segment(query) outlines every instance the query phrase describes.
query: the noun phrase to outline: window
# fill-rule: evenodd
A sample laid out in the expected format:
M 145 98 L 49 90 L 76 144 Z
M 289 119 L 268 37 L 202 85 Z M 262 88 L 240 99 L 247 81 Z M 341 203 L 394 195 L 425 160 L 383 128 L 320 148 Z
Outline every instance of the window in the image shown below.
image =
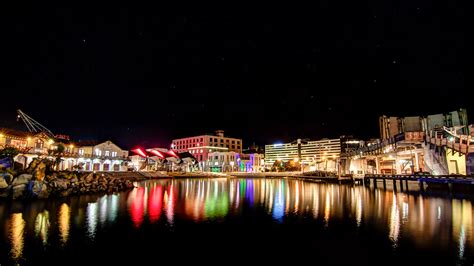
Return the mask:
M 240 145 L 240 141 L 237 141 L 237 145 Z
M 240 146 L 237 146 L 237 149 L 240 149 Z
M 213 138 L 210 138 L 210 142 L 213 142 Z
M 235 145 L 232 145 L 232 149 L 235 149 Z
M 225 141 L 222 139 L 220 139 L 220 142 L 223 143 Z
M 215 157 L 215 160 L 218 160 L 219 158 L 219 156 L 217 154 Z
M 42 149 L 44 145 L 43 141 L 42 141 L 38 139 L 35 144 L 35 148 L 38 149 Z M 8 142 L 7 140 L 7 144 L 9 144 Z
M 203 138 L 200 138 L 200 142 L 203 142 Z
M 229 139 L 226 139 L 226 143 L 229 143 Z
M 117 157 L 117 152 L 112 152 L 111 155 L 112 153 L 112 157 Z
M 97 156 L 101 156 L 102 155 L 102 151 L 98 149 L 95 149 L 95 155 Z
M 235 141 L 233 139 L 231 143 L 234 144 L 235 144 Z
M 110 156 L 110 151 L 105 151 L 105 156 Z
M 83 156 L 84 154 L 84 149 L 79 149 L 78 152 L 79 155 Z

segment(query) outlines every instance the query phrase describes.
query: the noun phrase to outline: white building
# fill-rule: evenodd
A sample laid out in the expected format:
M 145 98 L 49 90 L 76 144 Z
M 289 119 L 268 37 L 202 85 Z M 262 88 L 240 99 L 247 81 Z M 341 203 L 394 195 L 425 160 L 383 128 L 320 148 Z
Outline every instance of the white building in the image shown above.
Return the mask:
M 255 153 L 252 153 L 248 154 L 241 154 L 241 158 L 239 166 L 239 171 L 253 173 L 264 172 L 265 169 L 264 154 Z
M 122 149 L 115 144 L 110 141 L 107 141 L 99 143 L 97 142 L 77 143 L 77 148 L 74 150 L 77 151 L 77 160 L 75 164 L 82 165 L 82 171 L 127 171 L 127 166 L 124 161 L 128 161 L 128 151 Z
M 276 161 L 286 162 L 291 160 L 300 161 L 303 165 L 304 169 L 313 170 L 337 171 L 337 160 L 339 159 L 341 151 L 341 146 L 340 139 L 321 139 L 323 140 L 311 141 L 303 141 L 299 140 L 291 143 L 279 143 L 265 146 L 265 167 L 271 168 Z
M 227 151 L 223 152 L 220 151 L 216 152 L 212 152 L 208 154 L 208 159 L 205 163 L 204 168 L 205 171 L 220 172 L 229 172 L 238 171 L 240 162 L 240 158 L 239 154 L 233 151 Z

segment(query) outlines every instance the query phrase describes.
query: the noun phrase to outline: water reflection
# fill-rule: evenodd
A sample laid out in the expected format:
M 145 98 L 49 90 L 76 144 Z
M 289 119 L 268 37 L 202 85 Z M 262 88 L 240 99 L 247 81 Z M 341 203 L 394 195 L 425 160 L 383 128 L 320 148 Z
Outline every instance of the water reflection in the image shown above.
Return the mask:
M 24 239 L 25 227 L 26 223 L 24 219 L 23 218 L 22 213 L 15 213 L 11 215 L 9 223 L 9 235 L 11 246 L 11 257 L 14 261 L 22 257 L 23 250 L 24 244 Z
M 10 211 L 6 207 L 0 208 L 6 219 L 0 219 L 0 223 L 7 233 L 4 240 L 11 246 L 10 259 L 20 259 L 28 248 L 42 250 L 37 246 L 53 245 L 57 239 L 61 245 L 74 245 L 74 234 L 84 235 L 93 241 L 107 228 L 117 226 L 121 227 L 128 226 L 132 228 L 147 228 L 146 226 L 165 226 L 167 230 L 178 230 L 180 221 L 204 222 L 225 222 L 231 219 L 260 219 L 261 215 L 266 216 L 267 220 L 276 225 L 295 222 L 295 218 L 304 217 L 306 222 L 314 222 L 313 228 L 331 229 L 344 224 L 344 228 L 352 228 L 360 234 L 364 234 L 376 232 L 386 239 L 387 248 L 396 252 L 403 249 L 405 241 L 409 241 L 409 247 L 456 251 L 458 259 L 462 259 L 474 254 L 472 222 L 473 210 L 471 200 L 465 200 L 435 197 L 428 197 L 418 194 L 408 194 L 379 189 L 375 190 L 361 186 L 328 185 L 287 179 L 263 179 L 220 178 L 216 179 L 157 180 L 138 183 L 138 187 L 131 191 L 112 195 L 74 197 L 58 204 L 53 199 L 48 203 L 33 203 L 27 208 L 15 208 L 24 212 Z M 25 241 L 28 237 L 39 241 Z M 250 212 L 259 215 L 246 215 Z M 0 207 L 8 205 L 1 203 Z
M 458 256 L 461 260 L 464 257 L 466 245 L 467 240 L 472 241 L 472 205 L 470 201 L 464 200 L 454 200 L 453 203 L 452 213 L 453 219 L 453 237 L 457 243 L 458 249 Z
M 98 208 L 98 203 L 96 202 L 92 202 L 94 203 L 89 203 L 87 206 L 87 233 L 90 239 L 94 241 L 96 234 L 97 224 L 98 214 L 97 216 Z
M 49 217 L 49 213 L 46 209 L 42 212 L 38 213 L 35 222 L 35 235 L 41 239 L 44 246 L 45 244 L 46 246 L 48 239 L 48 231 L 50 226 Z
M 389 237 L 392 242 L 392 247 L 396 248 L 398 244 L 398 240 L 400 232 L 400 217 L 398 205 L 397 198 L 396 194 L 393 194 L 391 209 L 389 221 L 390 221 L 389 225 L 390 229 L 389 233 Z
M 284 187 L 283 182 L 282 180 L 278 183 L 276 192 L 274 196 L 273 212 L 272 213 L 273 218 L 281 222 L 283 218 L 284 215 L 285 203 L 283 199 L 284 197 Z
M 58 217 L 59 226 L 60 240 L 63 245 L 67 243 L 69 235 L 70 225 L 70 215 L 71 211 L 69 206 L 65 203 L 63 203 L 60 208 L 59 213 L 59 219 Z

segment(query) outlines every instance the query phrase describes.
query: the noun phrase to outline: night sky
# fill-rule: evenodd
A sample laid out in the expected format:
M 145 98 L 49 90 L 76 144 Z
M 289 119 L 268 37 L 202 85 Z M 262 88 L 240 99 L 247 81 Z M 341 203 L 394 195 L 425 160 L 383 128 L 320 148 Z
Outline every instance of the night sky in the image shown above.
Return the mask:
M 254 142 L 260 145 L 293 140 L 299 137 L 314 139 L 350 134 L 360 138 L 378 137 L 378 116 L 383 114 L 399 116 L 422 115 L 451 111 L 462 107 L 468 109 L 471 123 L 473 115 L 464 82 L 466 52 L 464 47 L 465 13 L 463 3 L 456 1 L 349 1 L 343 4 L 337 1 L 321 1 L 307 13 L 271 13 L 227 15 L 221 11 L 219 16 L 161 14 L 154 9 L 109 9 L 96 11 L 92 9 L 22 10 L 1 15 L 1 80 L 0 127 L 25 127 L 16 121 L 15 111 L 19 108 L 58 134 L 68 134 L 77 139 L 111 139 L 128 148 L 136 145 L 153 146 L 169 146 L 170 139 L 208 133 L 221 128 L 230 136 L 244 138 L 244 147 Z

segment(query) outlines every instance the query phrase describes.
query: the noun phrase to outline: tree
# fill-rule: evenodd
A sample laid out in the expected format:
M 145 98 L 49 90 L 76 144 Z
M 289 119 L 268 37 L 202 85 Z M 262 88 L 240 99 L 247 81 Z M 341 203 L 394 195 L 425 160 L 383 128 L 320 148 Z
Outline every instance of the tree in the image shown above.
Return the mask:
M 57 145 L 55 150 L 51 150 L 51 152 L 48 151 L 49 154 L 54 157 L 53 166 L 54 169 L 55 167 L 57 171 L 57 169 L 62 160 L 62 158 L 64 155 L 65 150 L 65 146 L 61 143 Z
M 279 172 L 284 170 L 283 163 L 282 161 L 278 160 L 276 160 L 273 165 L 271 169 L 272 171 L 276 171 Z
M 285 171 L 300 171 L 301 169 L 301 164 L 298 162 L 293 161 L 295 160 L 292 160 L 285 162 L 283 166 Z

